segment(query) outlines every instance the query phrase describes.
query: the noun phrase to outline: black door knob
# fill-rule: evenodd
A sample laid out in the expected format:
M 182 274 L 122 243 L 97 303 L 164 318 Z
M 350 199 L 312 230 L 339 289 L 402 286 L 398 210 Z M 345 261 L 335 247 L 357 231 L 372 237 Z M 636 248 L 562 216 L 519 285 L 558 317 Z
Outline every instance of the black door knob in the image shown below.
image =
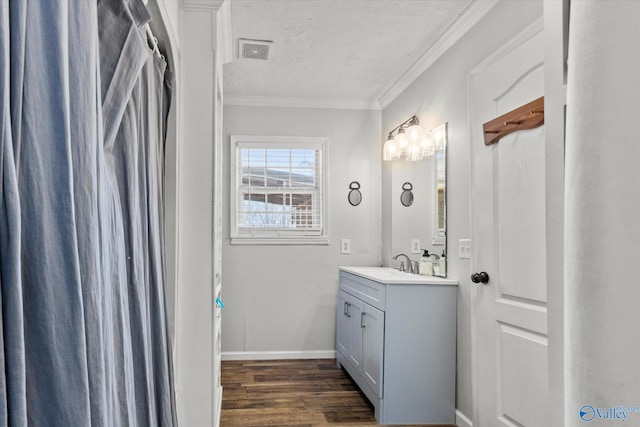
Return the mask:
M 487 284 L 489 281 L 489 277 L 488 273 L 484 272 L 479 272 L 481 273 L 475 273 L 471 275 L 471 279 L 473 283 L 480 283 Z

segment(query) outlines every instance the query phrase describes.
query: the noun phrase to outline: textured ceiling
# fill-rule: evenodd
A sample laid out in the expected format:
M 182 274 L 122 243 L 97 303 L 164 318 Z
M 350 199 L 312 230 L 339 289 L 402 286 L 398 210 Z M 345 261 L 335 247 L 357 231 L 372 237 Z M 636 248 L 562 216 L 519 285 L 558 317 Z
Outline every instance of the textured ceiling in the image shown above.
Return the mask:
M 460 16 L 473 0 L 231 0 L 231 8 L 233 40 L 236 53 L 233 62 L 224 66 L 225 95 L 345 100 L 350 101 L 377 101 L 438 39 Z M 267 62 L 237 58 L 238 38 L 273 41 L 271 60 Z

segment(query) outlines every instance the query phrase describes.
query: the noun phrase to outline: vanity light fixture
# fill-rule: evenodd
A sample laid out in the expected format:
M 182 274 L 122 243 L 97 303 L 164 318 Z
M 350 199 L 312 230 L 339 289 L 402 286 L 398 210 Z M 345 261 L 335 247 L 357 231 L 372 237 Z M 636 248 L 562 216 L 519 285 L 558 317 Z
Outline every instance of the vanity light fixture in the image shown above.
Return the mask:
M 389 132 L 388 138 L 383 147 L 383 160 L 387 161 L 394 160 L 398 160 L 403 158 L 410 161 L 417 161 L 429 156 L 434 155 L 436 151 L 441 150 L 444 142 L 444 137 L 438 128 L 426 133 L 419 124 L 419 119 L 415 115 L 410 118 Z

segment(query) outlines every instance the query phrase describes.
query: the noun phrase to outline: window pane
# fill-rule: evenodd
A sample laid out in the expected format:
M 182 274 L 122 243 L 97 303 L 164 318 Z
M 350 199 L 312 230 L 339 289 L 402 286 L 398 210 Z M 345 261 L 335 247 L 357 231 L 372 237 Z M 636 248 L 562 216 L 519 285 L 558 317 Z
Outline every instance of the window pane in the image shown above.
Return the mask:
M 266 149 L 241 149 L 242 156 L 241 158 L 242 166 L 256 167 L 260 167 L 264 168 L 266 164 Z
M 265 169 L 266 163 L 266 150 L 262 149 L 245 149 L 241 151 L 241 181 L 243 185 L 262 186 L 264 182 Z
M 291 165 L 294 167 L 315 167 L 315 154 L 316 150 L 308 149 L 295 149 L 291 151 Z
M 296 168 L 291 170 L 291 186 L 296 187 L 313 187 L 316 185 L 315 178 L 315 169 L 302 169 Z
M 267 160 L 267 164 L 272 168 L 287 170 L 290 165 L 290 149 L 267 149 L 266 152 Z
M 283 187 L 289 187 L 289 171 L 287 170 L 269 168 L 265 171 L 267 178 L 266 187 L 274 187 L 278 188 Z
M 239 219 L 242 226 L 256 228 L 318 228 L 320 224 L 319 206 L 314 201 L 314 197 L 310 194 L 251 194 L 245 193 L 243 196 L 243 215 Z
M 318 216 L 314 214 L 314 208 L 316 208 L 313 203 L 312 196 L 307 194 L 302 195 L 298 194 L 292 196 L 292 223 L 294 227 L 303 228 L 311 228 L 318 227 L 319 225 L 316 218 Z

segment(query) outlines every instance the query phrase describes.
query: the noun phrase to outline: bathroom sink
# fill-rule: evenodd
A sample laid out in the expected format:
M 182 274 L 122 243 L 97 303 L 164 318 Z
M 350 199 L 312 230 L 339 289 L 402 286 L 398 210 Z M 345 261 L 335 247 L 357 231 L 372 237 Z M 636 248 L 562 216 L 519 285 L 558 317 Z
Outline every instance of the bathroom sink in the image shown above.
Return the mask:
M 428 276 L 422 276 L 401 271 L 388 267 L 340 267 L 340 270 L 344 271 L 385 284 L 424 284 L 447 285 L 457 285 L 457 281 L 438 277 Z

